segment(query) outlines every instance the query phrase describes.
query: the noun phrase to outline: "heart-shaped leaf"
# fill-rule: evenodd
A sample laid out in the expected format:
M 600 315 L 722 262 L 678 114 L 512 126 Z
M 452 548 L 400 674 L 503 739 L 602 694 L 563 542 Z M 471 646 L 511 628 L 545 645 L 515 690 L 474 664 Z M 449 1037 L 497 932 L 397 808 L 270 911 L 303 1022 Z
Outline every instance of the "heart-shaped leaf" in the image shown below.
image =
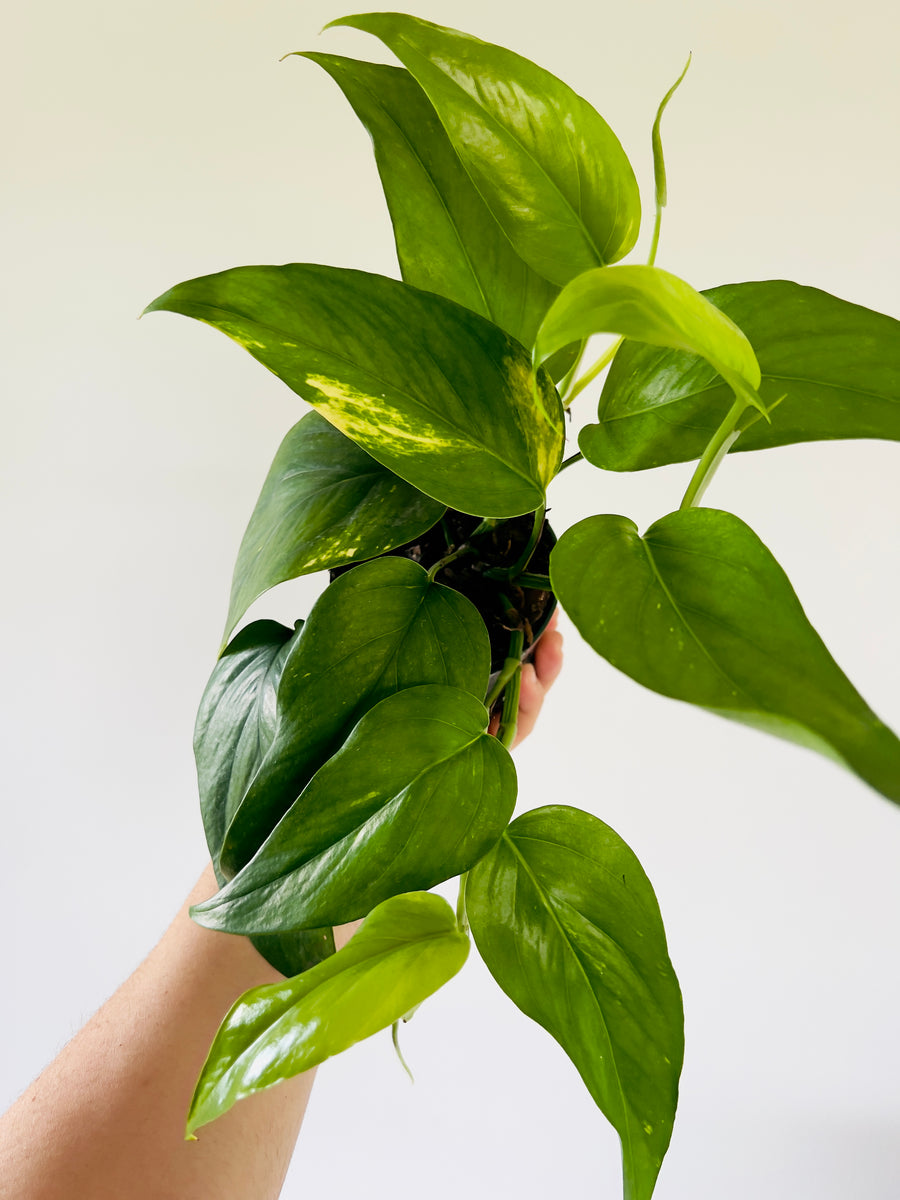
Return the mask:
M 491 664 L 488 632 L 475 606 L 458 592 L 430 582 L 424 568 L 401 557 L 387 557 L 360 564 L 334 581 L 320 597 L 284 665 L 277 693 L 277 724 L 273 740 L 226 833 L 221 856 L 222 869 L 231 876 L 248 861 L 321 764 L 338 749 L 360 717 L 377 702 L 401 689 L 436 682 L 459 688 L 482 700 Z
M 900 321 L 840 299 L 818 289 L 778 280 L 724 285 L 703 294 L 740 326 L 756 351 L 761 371 L 760 396 L 771 409 L 771 421 L 755 420 L 740 434 L 731 452 L 753 450 L 805 441 L 844 438 L 877 438 L 900 440 Z M 611 470 L 640 470 L 699 457 L 731 404 L 730 390 L 711 365 L 695 355 L 628 342 L 621 347 L 610 370 L 599 403 L 599 424 L 584 427 L 578 442 L 583 453 L 594 465 Z
M 441 987 L 460 970 L 468 954 L 469 940 L 458 930 L 452 908 L 440 897 L 424 893 L 394 897 L 376 908 L 345 947 L 323 963 L 291 980 L 254 989 L 244 994 L 229 1011 L 216 1036 L 196 1087 L 187 1122 L 187 1135 L 226 1112 L 237 1101 L 309 1069 L 376 1032 L 391 1026 Z
M 466 885 L 466 909 L 478 948 L 495 980 L 520 1009 L 550 1032 L 576 1065 L 593 1099 L 621 1137 L 626 1200 L 649 1200 L 672 1133 L 683 1053 L 683 1015 L 679 986 L 668 956 L 664 930 L 653 889 L 635 855 L 614 831 L 597 818 L 572 807 L 548 806 L 517 817 L 492 851 L 469 872 Z
M 518 254 L 537 272 L 558 286 L 589 269 L 619 260 L 634 246 L 640 223 L 640 197 L 632 168 L 616 136 L 596 111 L 558 78 L 510 50 L 401 13 L 372 13 L 342 18 L 331 23 L 361 29 L 381 39 L 410 71 L 428 96 L 468 174 Z
M 194 750 L 198 776 L 201 811 L 210 854 L 217 867 L 225 832 L 272 741 L 276 724 L 275 696 L 285 661 L 299 634 L 273 621 L 256 621 L 243 629 L 227 647 L 217 662 L 201 699 L 194 730 Z
M 216 896 L 192 908 L 192 917 L 207 927 L 241 934 L 335 925 L 358 918 L 392 894 L 428 888 L 469 869 L 497 841 L 512 814 L 516 796 L 516 775 L 509 752 L 487 732 L 488 714 L 483 704 L 465 691 L 440 685 L 425 685 L 392 694 L 364 715 L 342 748 L 318 771 L 253 859 Z
M 214 326 L 234 339 L 378 462 L 441 503 L 473 515 L 509 517 L 536 510 L 544 502 L 545 488 L 559 467 L 564 438 L 561 404 L 549 376 L 540 374 L 536 386 L 530 360 L 520 344 L 479 315 L 440 297 L 374 274 L 310 264 L 242 267 L 182 283 L 154 301 L 147 309 L 179 312 Z
M 554 302 L 539 329 L 533 355 L 537 365 L 564 346 L 599 333 L 615 333 L 654 345 L 689 350 L 704 357 L 728 382 L 731 389 L 750 404 L 759 405 L 754 393 L 761 377 L 752 346 L 739 328 L 722 312 L 680 278 L 656 267 L 638 264 L 601 268 L 584 273 L 566 286 Z
M 483 315 L 526 346 L 531 346 L 538 326 L 558 289 L 526 265 L 513 247 L 468 176 L 425 93 L 408 72 L 400 68 L 314 53 L 302 55 L 321 65 L 337 83 L 372 138 L 378 168 L 391 217 L 403 280 L 413 286 L 441 295 Z
M 578 523 L 564 534 L 551 554 L 551 577 L 558 599 L 590 645 L 611 663 L 648 688 L 804 744 L 842 762 L 890 800 L 900 801 L 900 741 L 865 704 L 812 628 L 784 572 L 758 537 L 737 517 L 719 510 L 696 508 L 671 513 L 650 527 L 642 539 L 632 521 L 616 515 L 595 516 Z
M 379 464 L 317 413 L 309 413 L 289 431 L 275 456 L 240 547 L 234 572 L 226 631 L 226 638 L 255 599 L 277 584 L 308 573 L 379 555 L 417 537 L 437 522 L 446 509 Z
M 257 621 L 240 631 L 218 660 L 203 695 L 197 717 L 194 740 L 202 817 L 212 860 L 220 886 L 225 880 L 219 861 L 225 831 L 271 743 L 276 726 L 276 692 L 286 657 L 291 652 L 302 621 L 294 632 L 273 621 Z M 259 934 L 252 939 L 258 951 L 277 969 L 289 976 L 305 971 L 335 951 L 331 927 L 316 930 L 294 931 L 284 934 Z

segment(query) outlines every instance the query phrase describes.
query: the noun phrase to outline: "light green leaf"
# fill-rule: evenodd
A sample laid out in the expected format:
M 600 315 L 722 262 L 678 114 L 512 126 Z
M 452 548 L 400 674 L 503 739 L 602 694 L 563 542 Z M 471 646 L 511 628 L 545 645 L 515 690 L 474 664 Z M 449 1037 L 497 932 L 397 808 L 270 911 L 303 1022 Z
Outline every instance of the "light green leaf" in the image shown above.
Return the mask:
M 526 346 L 531 346 L 537 327 L 558 290 L 521 260 L 465 171 L 425 93 L 408 72 L 400 68 L 314 53 L 302 55 L 321 65 L 338 84 L 372 138 L 378 168 L 391 217 L 403 280 L 412 286 L 436 293 L 483 315 Z
M 342 747 L 316 774 L 255 856 L 216 896 L 192 908 L 192 917 L 204 926 L 239 934 L 335 925 L 358 918 L 392 894 L 429 888 L 468 869 L 495 843 L 511 818 L 516 796 L 516 776 L 510 755 L 497 739 L 487 734 L 488 715 L 484 705 L 463 690 L 428 684 L 391 695 L 366 713 Z
M 703 356 L 728 382 L 733 391 L 754 406 L 759 404 L 754 392 L 760 381 L 760 369 L 751 345 L 739 328 L 708 300 L 679 278 L 656 267 L 638 264 L 601 268 L 584 273 L 565 287 L 554 302 L 539 329 L 533 357 L 537 365 L 567 344 L 578 342 L 598 333 L 614 333 L 653 345 L 688 350 Z
M 321 764 L 337 751 L 361 716 L 379 701 L 397 691 L 427 683 L 438 683 L 460 688 L 482 700 L 491 666 L 488 633 L 475 606 L 458 592 L 430 582 L 423 567 L 404 558 L 387 557 L 360 564 L 334 581 L 317 601 L 285 664 L 277 692 L 277 722 L 274 737 L 227 830 L 221 857 L 223 871 L 230 876 L 246 864 Z
M 446 508 L 388 471 L 316 413 L 309 413 L 289 431 L 275 456 L 241 544 L 235 567 L 225 637 L 229 635 L 254 600 L 278 583 L 312 572 L 372 557 L 406 543 L 436 524 Z
M 887 798 L 900 802 L 900 741 L 865 704 L 812 628 L 784 572 L 757 536 L 739 518 L 719 510 L 696 508 L 677 511 L 657 521 L 641 538 L 633 522 L 622 516 L 592 516 L 563 534 L 551 556 L 551 580 L 561 604 L 592 647 L 615 666 L 649 688 L 811 747 L 843 763 Z
M 667 951 L 664 929 L 652 887 L 635 855 L 609 826 L 574 807 L 548 806 L 517 817 L 494 849 L 467 875 L 466 909 L 478 949 L 496 981 L 520 1009 L 551 1033 L 574 1062 L 592 1097 L 622 1139 L 625 1200 L 649 1200 L 672 1134 L 684 1045 L 681 994 Z
M 534 399 L 535 380 L 528 355 L 516 341 L 480 316 L 441 297 L 374 274 L 309 264 L 238 268 L 179 284 L 149 305 L 147 311 L 170 310 L 206 322 L 233 338 L 378 462 L 441 503 L 476 516 L 510 517 L 532 511 L 544 502 L 545 488 L 559 467 L 564 439 L 562 408 L 547 374 L 538 376 L 539 400 Z
M 518 254 L 537 272 L 558 286 L 590 268 L 618 261 L 634 246 L 640 223 L 640 198 L 632 168 L 616 136 L 598 113 L 569 87 L 547 71 L 507 49 L 401 13 L 372 13 L 342 18 L 332 23 L 371 32 L 393 51 L 426 92 L 468 174 Z
M 395 1022 L 435 992 L 460 970 L 468 954 L 469 940 L 458 930 L 452 909 L 442 898 L 425 893 L 394 897 L 374 910 L 344 949 L 311 970 L 285 982 L 260 987 L 245 993 L 229 1011 L 217 1034 L 197 1084 L 187 1120 L 187 1136 L 229 1110 L 237 1101 L 307 1070 Z
M 900 440 L 900 321 L 817 290 L 787 281 L 765 281 L 724 285 L 703 294 L 740 326 L 754 347 L 761 369 L 760 398 L 772 409 L 770 422 L 755 419 L 738 438 L 731 452 L 755 450 L 804 441 L 845 438 L 877 438 Z M 599 424 L 583 428 L 578 444 L 593 464 L 611 470 L 638 470 L 698 458 L 731 405 L 730 390 L 711 365 L 695 355 L 628 342 L 618 351 L 599 402 Z

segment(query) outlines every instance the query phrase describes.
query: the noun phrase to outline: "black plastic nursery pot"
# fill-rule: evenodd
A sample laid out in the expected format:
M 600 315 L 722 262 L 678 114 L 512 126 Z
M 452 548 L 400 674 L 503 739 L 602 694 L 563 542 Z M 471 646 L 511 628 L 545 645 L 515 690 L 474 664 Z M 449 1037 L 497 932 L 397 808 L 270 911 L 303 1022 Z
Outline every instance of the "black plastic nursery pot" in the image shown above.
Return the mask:
M 532 513 L 504 520 L 491 529 L 471 537 L 482 523 L 480 518 L 448 509 L 440 521 L 419 537 L 383 555 L 406 557 L 427 569 L 463 546 L 469 549 L 437 572 L 436 581 L 461 593 L 475 605 L 484 620 L 491 640 L 491 688 L 509 652 L 511 632 L 521 630 L 524 638 L 522 660 L 529 659 L 539 638 L 549 624 L 556 606 L 556 598 L 549 588 L 534 587 L 496 577 L 518 564 L 532 534 L 534 523 Z M 545 520 L 540 537 L 527 566 L 527 576 L 548 576 L 550 552 L 556 542 L 556 536 Z M 331 579 L 353 568 L 354 563 L 331 570 Z

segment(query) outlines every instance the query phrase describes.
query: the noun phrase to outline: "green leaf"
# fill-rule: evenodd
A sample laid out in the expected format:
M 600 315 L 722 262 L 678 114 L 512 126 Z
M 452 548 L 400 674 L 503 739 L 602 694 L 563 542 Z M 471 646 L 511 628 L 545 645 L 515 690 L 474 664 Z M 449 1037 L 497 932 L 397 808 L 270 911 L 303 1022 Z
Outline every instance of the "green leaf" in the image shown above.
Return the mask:
M 520 345 L 484 318 L 443 298 L 374 274 L 309 264 L 243 267 L 182 283 L 154 301 L 146 311 L 172 310 L 208 323 L 234 339 L 378 462 L 441 503 L 476 516 L 510 517 L 532 511 L 544 502 L 545 488 L 560 464 L 564 438 L 562 408 L 549 377 L 539 376 L 540 399 L 534 403 L 534 376 L 528 356 Z
M 408 542 L 436 524 L 446 508 L 388 471 L 316 413 L 309 413 L 289 431 L 275 456 L 241 544 L 235 568 L 226 629 L 226 638 L 255 599 L 279 583 L 312 572 L 375 556 Z
M 495 848 L 467 875 L 466 909 L 478 949 L 496 981 L 520 1009 L 552 1034 L 576 1066 L 595 1102 L 621 1137 L 626 1200 L 649 1200 L 672 1132 L 683 1053 L 683 1015 L 679 986 L 668 956 L 664 930 L 653 889 L 635 855 L 614 831 L 597 818 L 572 807 L 548 806 L 517 817 Z
M 712 303 L 679 278 L 659 268 L 637 264 L 591 270 L 569 283 L 555 300 L 539 329 L 533 357 L 538 365 L 562 347 L 598 333 L 614 333 L 654 345 L 691 351 L 704 357 L 728 382 L 731 389 L 751 404 L 758 405 L 754 392 L 760 381 L 759 366 L 750 343 L 740 329 Z
M 223 870 L 231 876 L 249 860 L 319 766 L 337 751 L 361 716 L 376 703 L 397 691 L 427 683 L 440 683 L 459 688 L 483 699 L 491 666 L 488 633 L 476 607 L 458 592 L 430 582 L 423 567 L 404 558 L 387 557 L 360 564 L 334 581 L 319 599 L 285 663 L 277 694 L 277 725 L 271 745 L 228 828 L 221 856 Z
M 738 438 L 731 452 L 755 450 L 804 441 L 858 437 L 900 440 L 900 321 L 835 297 L 825 292 L 784 280 L 728 284 L 703 293 L 742 328 L 757 354 L 761 370 L 760 394 L 767 407 L 784 398 L 772 411 L 771 422 L 755 420 Z M 638 470 L 698 458 L 732 402 L 727 386 L 708 363 L 690 354 L 627 343 L 618 351 L 599 403 L 599 424 L 585 427 L 578 441 L 582 452 L 594 465 L 611 470 Z
M 276 726 L 276 692 L 286 658 L 294 646 L 302 621 L 294 632 L 273 621 L 256 621 L 239 632 L 218 660 L 203 695 L 197 717 L 194 739 L 202 819 L 212 860 L 220 886 L 225 880 L 219 860 L 225 832 L 273 739 Z M 263 956 L 285 975 L 293 975 L 312 966 L 335 951 L 331 927 L 254 937 L 252 942 Z
M 537 272 L 558 286 L 590 268 L 618 261 L 634 246 L 640 223 L 640 197 L 632 168 L 614 132 L 590 105 L 556 77 L 510 50 L 410 16 L 394 13 L 373 13 L 342 18 L 331 23 L 363 30 L 383 40 L 418 81 L 434 107 L 464 167 L 518 254 Z
M 538 326 L 558 289 L 526 265 L 513 248 L 464 169 L 427 97 L 409 73 L 399 68 L 309 52 L 303 56 L 319 64 L 331 75 L 372 137 L 377 164 L 392 221 L 401 273 L 406 284 L 442 295 L 486 317 L 524 345 L 531 346 Z
M 198 777 L 201 810 L 209 851 L 217 869 L 225 832 L 272 741 L 276 725 L 275 697 L 285 660 L 296 642 L 297 633 L 273 621 L 262 620 L 252 623 L 242 630 L 227 647 L 215 665 L 200 703 L 194 731 L 194 751 Z
M 467 870 L 495 844 L 512 816 L 516 795 L 516 775 L 509 752 L 487 732 L 488 714 L 483 704 L 467 692 L 437 684 L 406 689 L 382 701 L 364 715 L 344 745 L 316 774 L 253 859 L 216 896 L 192 908 L 192 917 L 207 927 L 241 934 L 334 925 L 358 918 L 392 894 L 428 888 Z
M 590 517 L 566 531 L 551 555 L 551 577 L 557 597 L 589 644 L 612 664 L 648 688 L 809 746 L 843 763 L 888 798 L 900 802 L 900 742 L 865 703 L 833 659 L 808 620 L 784 572 L 757 536 L 739 518 L 719 510 L 696 508 L 674 512 L 652 525 L 642 539 L 632 520 L 612 515 Z
M 331 958 L 294 979 L 253 989 L 242 996 L 228 1013 L 217 1034 L 197 1084 L 187 1120 L 187 1135 L 226 1112 L 239 1100 L 307 1070 L 396 1021 L 433 994 L 459 971 L 468 955 L 468 940 L 457 928 L 453 911 L 442 898 L 427 894 L 414 894 L 391 898 L 374 910 L 348 944 Z

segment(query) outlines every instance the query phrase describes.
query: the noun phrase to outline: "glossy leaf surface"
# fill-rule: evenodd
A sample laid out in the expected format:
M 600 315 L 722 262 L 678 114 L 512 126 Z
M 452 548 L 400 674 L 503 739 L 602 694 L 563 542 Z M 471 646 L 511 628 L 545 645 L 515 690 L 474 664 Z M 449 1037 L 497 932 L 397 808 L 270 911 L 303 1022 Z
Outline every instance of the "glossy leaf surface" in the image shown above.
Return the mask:
M 289 431 L 275 456 L 240 547 L 233 577 L 226 638 L 255 599 L 280 582 L 316 571 L 375 556 L 411 540 L 434 525 L 446 509 L 379 464 L 317 413 L 309 413 Z
M 616 136 L 598 113 L 569 87 L 547 71 L 507 49 L 402 13 L 370 13 L 332 21 L 374 34 L 388 46 L 425 90 L 468 174 L 518 254 L 538 273 L 559 286 L 589 268 L 617 261 L 634 246 L 640 223 L 640 198 L 632 168 Z
M 840 299 L 817 289 L 778 280 L 724 285 L 703 294 L 740 326 L 754 347 L 761 369 L 760 396 L 768 406 L 785 397 L 771 412 L 771 422 L 755 420 L 738 438 L 731 452 L 755 450 L 803 441 L 845 438 L 876 438 L 900 440 L 900 321 Z M 621 347 L 612 366 L 599 402 L 599 424 L 585 427 L 578 441 L 582 451 L 593 464 L 611 470 L 637 470 L 698 458 L 731 404 L 730 390 L 709 364 L 694 355 L 627 342 Z
M 192 916 L 204 926 L 240 934 L 338 924 L 358 918 L 392 894 L 429 888 L 468 869 L 496 842 L 511 817 L 516 797 L 516 775 L 509 752 L 487 732 L 488 716 L 483 704 L 466 692 L 439 684 L 406 689 L 382 701 L 364 715 L 344 745 L 316 774 L 253 859 L 218 895 L 192 909 Z
M 727 378 L 733 391 L 742 391 L 741 382 L 755 390 L 760 380 L 759 366 L 750 343 L 738 327 L 711 302 L 679 278 L 654 266 L 624 265 L 590 271 L 569 283 L 554 301 L 538 332 L 533 358 L 538 364 L 562 347 L 598 333 L 613 333 L 654 345 L 691 351 L 702 356 Z
M 458 930 L 452 909 L 442 898 L 425 893 L 393 897 L 373 911 L 348 944 L 331 958 L 296 978 L 247 991 L 230 1010 L 216 1035 L 193 1097 L 187 1123 L 187 1135 L 223 1114 L 239 1100 L 311 1068 L 374 1033 L 387 1028 L 425 1000 L 458 972 L 468 955 L 468 939 Z
M 213 865 L 220 885 L 226 881 L 219 862 L 225 831 L 271 744 L 276 726 L 276 692 L 285 660 L 294 645 L 302 621 L 295 632 L 273 621 L 257 621 L 241 630 L 219 658 L 201 700 L 195 728 L 194 743 L 202 818 Z M 255 936 L 252 940 L 258 951 L 283 974 L 290 976 L 314 965 L 335 951 L 332 930 L 328 928 Z
M 492 851 L 468 874 L 465 906 L 478 948 L 496 981 L 521 1010 L 551 1033 L 575 1064 L 596 1104 L 620 1134 L 627 1200 L 649 1200 L 672 1133 L 683 1053 L 683 1017 L 680 990 L 668 954 L 662 921 L 652 887 L 634 854 L 612 829 L 591 815 L 571 807 L 548 806 L 517 817 Z
M 182 283 L 154 301 L 147 309 L 175 311 L 208 323 L 234 339 L 378 462 L 442 504 L 479 516 L 515 516 L 533 510 L 543 502 L 546 485 L 558 469 L 563 446 L 562 409 L 548 375 L 539 375 L 540 403 L 534 402 L 532 365 L 522 346 L 482 317 L 443 298 L 378 275 L 318 265 L 292 265 L 243 267 Z
M 486 317 L 524 345 L 531 347 L 539 322 L 559 290 L 525 264 L 514 249 L 464 169 L 429 100 L 411 75 L 404 69 L 321 54 L 304 54 L 331 75 L 372 137 L 376 161 L 392 221 L 402 276 L 409 285 L 442 295 Z
M 273 621 L 264 620 L 251 623 L 235 637 L 218 660 L 201 699 L 194 731 L 194 751 L 197 768 L 201 810 L 208 846 L 214 863 L 217 867 L 225 832 L 272 741 L 276 723 L 275 696 L 285 659 L 299 634 Z
M 793 740 L 838 759 L 887 797 L 900 802 L 900 741 L 865 704 L 812 628 L 784 572 L 759 538 L 739 518 L 722 511 L 699 508 L 672 513 L 650 527 L 642 539 L 632 521 L 617 515 L 592 516 L 563 534 L 551 557 L 551 578 L 559 600 L 589 644 L 615 666 L 649 688 Z
M 314 773 L 340 746 L 363 713 L 385 697 L 403 689 L 427 683 L 439 683 L 459 688 L 482 700 L 491 666 L 488 633 L 474 605 L 456 591 L 429 582 L 424 568 L 406 559 L 390 557 L 363 563 L 336 579 L 319 598 L 286 662 L 277 692 L 277 726 L 270 748 L 229 827 L 221 854 L 225 874 L 232 875 L 248 861 Z

